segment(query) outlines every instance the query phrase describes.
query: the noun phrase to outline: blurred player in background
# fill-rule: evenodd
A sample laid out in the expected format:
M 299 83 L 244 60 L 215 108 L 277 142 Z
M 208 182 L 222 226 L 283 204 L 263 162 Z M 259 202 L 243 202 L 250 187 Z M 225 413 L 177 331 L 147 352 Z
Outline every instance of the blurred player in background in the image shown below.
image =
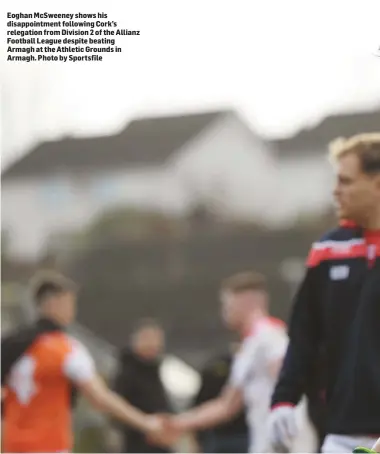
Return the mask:
M 288 449 L 297 431 L 294 408 L 305 391 L 305 383 L 322 350 L 325 357 L 326 373 L 327 434 L 323 447 L 323 452 L 351 452 L 359 445 L 369 448 L 373 446 L 380 433 L 380 361 L 380 201 L 380 133 L 357 136 L 347 140 L 341 139 L 331 145 L 331 156 L 337 169 L 337 181 L 334 193 L 342 225 L 327 234 L 318 242 L 313 245 L 308 260 L 306 274 L 295 301 L 290 327 L 290 341 L 280 376 L 272 400 L 272 409 L 270 429 L 272 444 L 281 452 Z
M 144 319 L 139 321 L 132 334 L 131 344 L 122 349 L 116 376 L 112 387 L 115 392 L 143 412 L 151 414 L 158 413 L 174 413 L 160 376 L 160 370 L 165 344 L 165 334 L 158 322 L 152 319 Z M 170 451 L 163 447 L 152 444 L 142 432 L 124 425 L 116 424 L 122 435 L 122 452 L 143 453 L 164 453 Z
M 267 432 L 267 420 L 270 398 L 277 375 L 280 368 L 287 344 L 287 338 L 284 323 L 277 319 L 270 317 L 268 313 L 268 295 L 265 277 L 255 272 L 244 272 L 231 277 L 224 282 L 221 289 L 222 311 L 223 317 L 228 327 L 238 332 L 243 340 L 241 348 L 234 358 L 231 374 L 227 385 L 218 397 L 176 417 L 172 418 L 171 423 L 172 428 L 181 431 L 190 431 L 206 429 L 227 421 L 243 409 L 244 403 L 247 407 L 247 421 L 250 433 L 250 452 L 265 452 L 269 450 Z
M 75 284 L 61 275 L 48 273 L 39 277 L 33 285 L 33 298 L 38 307 L 41 317 L 34 325 L 20 329 L 2 340 L 1 371 L 4 410 L 2 415 L 3 427 L 3 451 L 8 452 L 67 452 L 72 449 L 71 408 L 70 398 L 73 385 L 99 410 L 110 414 L 121 421 L 161 441 L 162 422 L 159 417 L 145 414 L 108 389 L 102 379 L 97 375 L 93 359 L 84 346 L 69 337 L 64 329 L 75 318 L 76 298 Z

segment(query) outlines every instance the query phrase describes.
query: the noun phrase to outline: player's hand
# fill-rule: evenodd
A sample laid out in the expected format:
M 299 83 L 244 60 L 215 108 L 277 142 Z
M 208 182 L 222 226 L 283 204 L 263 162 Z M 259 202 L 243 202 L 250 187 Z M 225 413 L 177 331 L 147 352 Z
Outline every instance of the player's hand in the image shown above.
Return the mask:
M 269 418 L 269 435 L 272 448 L 277 452 L 289 452 L 294 439 L 297 436 L 298 432 L 295 407 L 287 406 L 280 406 L 271 411 Z
M 180 415 L 171 415 L 165 420 L 165 424 L 168 431 L 172 434 L 178 437 L 182 436 L 186 429 L 181 423 Z
M 178 439 L 180 434 L 173 428 L 170 422 L 170 415 L 158 414 L 157 415 L 147 416 L 148 421 L 150 425 L 150 429 L 147 432 L 147 440 L 150 444 L 157 445 L 165 447 L 170 447 L 175 444 Z
M 164 418 L 160 415 L 147 415 L 145 421 L 145 430 L 146 436 L 149 441 L 163 441 L 164 429 Z M 161 442 L 157 444 L 162 444 Z
M 172 431 L 178 434 L 182 434 L 182 433 L 187 431 L 186 422 L 183 418 L 181 414 L 176 416 L 172 416 L 167 420 L 167 424 L 171 431 Z

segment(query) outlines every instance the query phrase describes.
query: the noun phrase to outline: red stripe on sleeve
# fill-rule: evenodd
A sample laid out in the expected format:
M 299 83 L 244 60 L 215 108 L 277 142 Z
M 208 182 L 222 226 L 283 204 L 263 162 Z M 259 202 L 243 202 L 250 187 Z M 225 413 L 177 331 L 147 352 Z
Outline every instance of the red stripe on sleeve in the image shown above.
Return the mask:
M 318 249 L 313 247 L 312 248 L 309 253 L 306 264 L 307 264 L 307 267 L 312 268 L 318 266 L 322 261 L 326 260 L 328 255 L 327 252 L 328 252 L 328 248 L 322 248 L 324 249 L 318 248 Z

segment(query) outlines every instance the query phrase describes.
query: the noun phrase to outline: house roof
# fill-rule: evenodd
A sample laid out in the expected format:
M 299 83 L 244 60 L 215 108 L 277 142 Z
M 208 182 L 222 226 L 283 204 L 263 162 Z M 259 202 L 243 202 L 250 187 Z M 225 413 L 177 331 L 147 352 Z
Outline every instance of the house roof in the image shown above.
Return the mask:
M 40 175 L 63 169 L 73 172 L 91 168 L 112 168 L 129 165 L 142 164 L 160 164 L 186 143 L 197 135 L 212 122 L 221 115 L 227 114 L 229 111 L 220 111 L 174 116 L 146 118 L 133 120 L 119 134 L 98 137 L 80 138 L 65 138 L 61 140 L 43 142 L 37 146 L 29 153 L 8 167 L 2 174 L 2 178 L 23 177 L 31 175 Z
M 329 116 L 324 119 L 316 126 L 314 125 L 308 128 L 303 129 L 292 137 L 279 140 L 274 140 L 270 142 L 275 149 L 281 153 L 294 152 L 298 152 L 312 148 L 317 151 L 326 149 L 328 143 L 338 137 L 347 137 L 361 133 L 380 131 L 380 108 L 369 112 L 363 112 L 347 113 Z
M 150 165 L 162 163 L 181 147 L 195 137 L 221 115 L 230 114 L 231 110 L 221 110 L 211 112 L 161 117 L 156 117 L 132 120 L 119 134 L 98 137 L 78 138 L 65 138 L 60 140 L 43 142 L 29 152 L 2 172 L 3 181 L 9 178 L 36 175 L 43 175 L 56 171 L 67 170 L 73 172 L 91 169 L 101 169 L 122 167 L 127 165 L 146 164 Z M 273 150 L 278 152 L 280 156 L 306 151 L 311 149 L 317 151 L 324 150 L 329 142 L 339 136 L 350 136 L 358 133 L 380 131 L 380 108 L 371 112 L 359 112 L 328 116 L 318 125 L 303 129 L 292 137 L 267 142 Z

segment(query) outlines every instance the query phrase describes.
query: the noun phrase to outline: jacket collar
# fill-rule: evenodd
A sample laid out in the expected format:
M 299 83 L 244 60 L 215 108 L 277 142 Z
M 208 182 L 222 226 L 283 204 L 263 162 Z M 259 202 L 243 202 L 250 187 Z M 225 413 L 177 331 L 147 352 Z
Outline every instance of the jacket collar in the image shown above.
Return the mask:
M 64 327 L 58 323 L 48 318 L 42 317 L 36 321 L 37 330 L 42 332 L 63 331 L 65 331 L 65 327 Z
M 156 359 L 150 360 L 146 360 L 135 353 L 132 348 L 128 347 L 121 350 L 120 359 L 122 363 L 134 364 L 149 369 L 158 369 L 161 363 L 161 359 L 160 357 Z

